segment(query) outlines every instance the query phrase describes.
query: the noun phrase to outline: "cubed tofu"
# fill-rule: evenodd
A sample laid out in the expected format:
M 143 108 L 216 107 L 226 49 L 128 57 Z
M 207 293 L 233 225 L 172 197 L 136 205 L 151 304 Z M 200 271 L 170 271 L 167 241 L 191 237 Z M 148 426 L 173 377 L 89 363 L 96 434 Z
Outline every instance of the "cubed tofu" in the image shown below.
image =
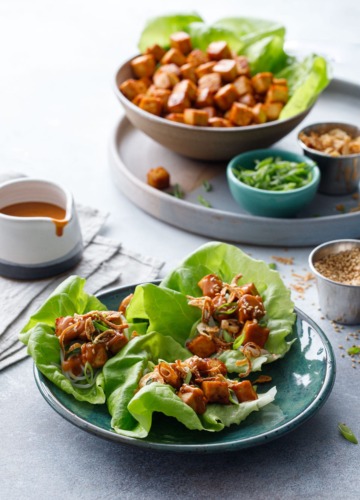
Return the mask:
M 239 75 L 248 76 L 250 76 L 250 68 L 248 60 L 245 56 L 235 56 L 234 59 L 236 63 L 237 71 Z
M 214 99 L 216 104 L 221 110 L 225 111 L 231 108 L 232 104 L 237 100 L 238 94 L 236 88 L 233 84 L 229 83 L 219 89 L 219 91 L 215 95 Z
M 171 89 L 180 81 L 178 76 L 174 73 L 165 71 L 161 68 L 159 68 L 155 73 L 153 77 L 153 81 L 155 86 L 158 88 L 167 89 Z
M 248 401 L 252 401 L 258 399 L 258 396 L 249 380 L 243 380 L 245 381 L 238 382 L 234 382 L 230 387 L 234 392 L 240 404 L 241 403 Z
M 132 103 L 136 105 L 137 106 L 139 106 L 140 102 L 141 102 L 142 98 L 146 96 L 146 94 L 139 94 L 135 96 L 133 100 L 132 98 Z
M 253 93 L 253 88 L 251 82 L 251 80 L 246 76 L 240 76 L 233 82 L 236 89 L 237 91 L 239 96 L 241 96 L 245 94 Z
M 190 37 L 188 33 L 181 31 L 180 32 L 176 32 L 170 35 L 170 46 L 180 51 L 182 54 L 187 55 L 192 50 L 192 46 Z
M 205 88 L 207 88 L 212 92 L 215 94 L 221 87 L 221 78 L 219 74 L 217 73 L 212 73 L 202 76 L 198 81 L 198 89 L 201 90 Z
M 133 59 L 130 63 L 132 69 L 134 73 L 138 78 L 145 77 L 151 77 L 154 73 L 156 64 L 154 56 L 150 54 L 139 56 Z
M 175 64 L 178 66 L 180 66 L 186 63 L 186 58 L 182 52 L 175 48 L 171 48 L 165 53 L 160 62 L 164 65 L 165 64 Z
M 243 95 L 238 98 L 238 102 L 239 102 L 248 106 L 251 107 L 255 106 L 256 102 L 256 100 L 253 94 L 249 93 Z
M 208 114 L 209 118 L 209 120 L 217 116 L 217 112 L 215 108 L 216 107 L 211 106 L 207 106 L 202 108 L 202 110 L 206 112 Z
M 229 112 L 229 117 L 230 121 L 239 126 L 245 126 L 250 125 L 253 120 L 253 114 L 251 108 L 243 104 L 236 102 L 234 102 Z
M 287 82 L 286 78 L 273 78 L 272 83 L 275 85 L 288 86 L 287 83 Z
M 190 108 L 188 108 L 184 110 L 184 122 L 189 125 L 198 126 L 207 126 L 208 122 L 209 116 L 206 111 Z
M 254 296 L 259 295 L 259 293 L 254 283 L 250 282 L 240 286 L 241 293 L 242 292 L 245 296 L 245 294 L 256 295 Z
M 173 92 L 185 92 L 185 93 L 190 100 L 191 101 L 195 101 L 197 97 L 197 87 L 194 82 L 188 79 L 184 79 L 175 85 Z
M 267 92 L 269 89 L 272 82 L 273 76 L 273 74 L 269 72 L 261 72 L 263 73 L 258 73 L 252 77 L 251 82 L 254 88 L 256 93 L 262 94 Z
M 212 60 L 216 60 L 218 61 L 222 59 L 231 59 L 231 51 L 226 41 L 216 41 L 211 43 L 210 43 L 208 47 L 207 48 L 207 53 L 210 59 Z
M 267 121 L 267 117 L 264 105 L 263 103 L 257 103 L 256 105 L 252 107 L 252 109 L 254 117 L 254 123 L 259 124 L 265 123 Z M 257 293 L 253 294 L 256 295 Z
M 198 90 L 196 102 L 196 106 L 202 108 L 206 107 L 213 106 L 214 102 L 214 94 L 209 88 L 206 88 Z
M 237 70 L 236 63 L 233 59 L 222 59 L 215 64 L 213 68 L 213 72 L 218 73 L 219 73 L 221 77 L 224 82 L 233 82 L 237 76 L 238 74 Z
M 156 62 L 159 62 L 162 58 L 166 52 L 166 50 L 157 44 L 155 44 L 152 46 L 147 48 L 145 52 L 145 54 L 149 54 L 154 56 Z
M 261 348 L 265 348 L 264 347 L 269 336 L 270 331 L 268 328 L 260 326 L 256 321 L 249 321 L 251 320 L 245 322 L 242 332 L 244 335 L 243 345 L 249 342 L 255 343 L 257 345 Z
M 184 79 L 188 79 L 194 82 L 195 83 L 197 82 L 197 78 L 195 70 L 195 66 L 192 64 L 186 63 L 180 67 L 180 70 L 181 74 Z
M 160 71 L 176 75 L 176 76 L 180 77 L 181 74 L 179 66 L 173 63 L 171 63 L 167 64 L 161 65 L 159 69 Z
M 289 95 L 287 86 L 280 85 L 276 85 L 272 84 L 269 89 L 266 95 L 266 102 L 279 102 L 286 103 L 288 100 Z
M 239 300 L 238 305 L 239 309 L 238 310 L 238 318 L 241 323 L 245 323 L 248 320 L 261 319 L 265 314 L 265 310 L 263 302 L 260 296 L 256 296 L 249 294 L 244 294 Z
M 160 116 L 162 111 L 162 102 L 160 98 L 149 96 L 143 96 L 138 105 L 143 110 L 155 115 Z
M 144 83 L 139 80 L 132 79 L 128 79 L 121 84 L 119 88 L 122 93 L 130 100 L 132 101 L 137 95 L 141 94 L 145 94 L 147 89 Z
M 202 335 L 198 335 L 186 343 L 186 346 L 189 351 L 195 355 L 201 358 L 205 358 L 210 356 L 217 351 L 217 347 L 215 342 L 210 338 L 206 336 Z
M 189 99 L 184 91 L 180 91 L 178 92 L 172 92 L 168 99 L 167 106 L 168 111 L 172 113 L 179 113 L 184 112 L 185 109 L 190 107 L 191 104 Z
M 149 88 L 152 84 L 152 78 L 148 77 L 142 77 L 138 80 L 136 81 L 141 82 L 142 82 L 143 86 L 144 84 L 146 88 Z
M 161 99 L 163 107 L 163 111 L 167 109 L 167 104 L 170 94 L 171 96 L 171 91 L 167 89 L 158 88 L 154 85 L 152 85 L 147 91 L 147 95 L 153 96 L 158 98 Z
M 228 120 L 224 118 L 218 117 L 211 117 L 213 118 L 209 118 L 209 123 L 208 121 L 209 126 L 214 127 L 219 127 L 223 128 L 227 127 L 231 127 L 233 126 L 231 122 Z
M 149 170 L 147 173 L 147 183 L 151 186 L 157 189 L 165 189 L 169 187 L 170 185 L 170 175 L 168 171 L 163 167 L 162 166 L 158 166 Z
M 184 123 L 184 117 L 183 113 L 170 113 L 166 115 L 165 118 L 171 121 L 173 121 L 179 123 Z
M 211 73 L 216 63 L 217 62 L 211 61 L 213 62 L 207 62 L 202 64 L 195 68 L 195 72 L 196 76 L 198 79 L 207 74 Z
M 267 118 L 268 121 L 270 121 L 278 119 L 282 109 L 284 105 L 280 102 L 272 102 L 270 103 L 266 103 L 264 104 L 264 108 Z
M 230 400 L 229 395 L 229 390 L 228 385 L 226 381 L 214 380 L 209 381 L 205 380 L 201 384 L 201 388 L 204 393 L 206 399 L 208 403 L 229 404 Z
M 206 53 L 199 49 L 195 49 L 191 51 L 187 57 L 187 63 L 192 64 L 195 66 L 198 66 L 209 61 L 209 57 Z
M 180 399 L 186 404 L 192 408 L 197 414 L 203 414 L 206 410 L 206 399 L 203 392 L 199 387 L 187 385 L 188 384 L 183 384 L 177 394 Z

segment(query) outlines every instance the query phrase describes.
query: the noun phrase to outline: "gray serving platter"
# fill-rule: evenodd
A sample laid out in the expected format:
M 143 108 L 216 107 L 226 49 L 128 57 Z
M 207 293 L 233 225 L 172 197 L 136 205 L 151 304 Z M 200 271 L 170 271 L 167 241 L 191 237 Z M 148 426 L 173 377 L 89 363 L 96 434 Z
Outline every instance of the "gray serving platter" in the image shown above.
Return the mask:
M 232 198 L 226 180 L 226 162 L 216 163 L 193 160 L 174 153 L 160 145 L 132 126 L 126 118 L 122 117 L 116 126 L 109 143 L 109 159 L 112 176 L 120 190 L 135 204 L 149 214 L 167 223 L 188 231 L 219 240 L 259 245 L 292 247 L 316 245 L 331 239 L 356 238 L 360 236 L 360 211 L 356 211 L 360 201 L 353 194 L 341 196 L 317 195 L 311 204 L 294 218 L 273 218 L 253 216 L 239 207 Z M 292 132 L 273 147 L 301 153 L 297 140 L 298 131 L 310 123 L 334 121 L 351 123 L 360 127 L 360 85 L 335 78 L 322 94 L 305 120 Z M 172 185 L 179 184 L 185 195 L 182 200 L 165 192 L 154 189 L 146 183 L 146 174 L 151 168 L 162 165 L 170 172 Z M 211 204 L 211 208 L 203 206 L 198 200 L 199 194 Z M 211 183 L 212 189 L 207 193 L 202 185 L 205 180 Z

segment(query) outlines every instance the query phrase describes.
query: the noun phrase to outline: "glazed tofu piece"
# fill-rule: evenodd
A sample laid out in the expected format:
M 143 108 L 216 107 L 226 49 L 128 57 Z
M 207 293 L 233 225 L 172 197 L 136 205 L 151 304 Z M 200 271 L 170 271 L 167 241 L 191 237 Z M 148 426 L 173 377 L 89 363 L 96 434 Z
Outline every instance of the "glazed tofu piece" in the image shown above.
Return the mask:
M 191 80 L 185 79 L 175 85 L 173 92 L 184 92 L 186 95 L 190 100 L 191 101 L 195 101 L 197 97 L 197 86 Z
M 221 87 L 221 78 L 219 74 L 217 73 L 212 73 L 202 76 L 198 81 L 198 89 L 201 90 L 205 88 L 207 88 L 212 92 L 215 94 Z
M 192 49 L 192 46 L 190 37 L 188 33 L 181 31 L 179 32 L 173 33 L 170 37 L 170 46 L 178 50 L 183 54 L 186 55 L 190 53 Z
M 279 85 L 287 87 L 287 80 L 284 78 L 273 78 L 272 83 L 275 85 Z
M 254 123 L 259 124 L 265 123 L 267 120 L 266 110 L 265 109 L 264 104 L 260 103 L 257 103 L 256 105 L 252 107 L 252 109 L 254 117 Z
M 204 63 L 209 62 L 209 58 L 207 54 L 201 50 L 199 49 L 195 49 L 191 51 L 187 57 L 187 63 L 192 64 L 195 66 L 198 66 Z
M 138 94 L 138 96 L 137 94 L 133 100 L 132 98 L 132 103 L 136 105 L 136 106 L 140 106 L 139 105 L 143 97 L 146 97 L 146 94 Z
M 252 88 L 251 80 L 246 76 L 240 76 L 233 82 L 236 89 L 237 91 L 239 96 L 245 95 L 246 94 L 253 93 L 253 86 Z
M 147 91 L 147 95 L 158 97 L 162 102 L 162 109 L 165 110 L 167 109 L 167 104 L 170 94 L 171 96 L 171 91 L 167 89 L 158 88 L 154 85 L 152 85 Z
M 155 73 L 153 77 L 153 81 L 155 86 L 158 88 L 167 89 L 171 89 L 180 81 L 178 76 L 174 73 L 165 71 L 161 66 Z
M 214 99 L 217 105 L 221 110 L 225 111 L 231 108 L 232 104 L 237 100 L 238 94 L 236 88 L 233 84 L 229 83 L 219 89 L 219 91 L 215 95 Z
M 178 66 L 180 66 L 186 63 L 186 58 L 182 52 L 175 48 L 171 48 L 165 53 L 160 62 L 165 65 L 166 64 L 175 64 Z
M 184 123 L 184 117 L 183 113 L 170 113 L 166 115 L 165 118 L 171 121 L 173 121 L 179 123 Z
M 254 88 L 256 93 L 261 94 L 266 93 L 269 89 L 272 82 L 273 76 L 273 74 L 269 72 L 264 72 L 256 74 L 252 77 L 251 82 Z
M 146 93 L 147 89 L 146 85 L 140 80 L 130 79 L 129 79 L 125 81 L 119 86 L 120 91 L 130 100 L 132 101 L 137 95 Z
M 198 335 L 186 343 L 186 346 L 189 351 L 195 355 L 199 356 L 201 358 L 205 358 L 210 356 L 216 352 L 217 348 L 215 342 L 210 338 L 206 336 L 202 335 Z
M 252 295 L 259 296 L 259 293 L 254 283 L 250 282 L 240 286 L 240 289 L 243 294 L 248 294 Z
M 251 108 L 243 104 L 236 102 L 234 102 L 229 112 L 229 117 L 230 121 L 239 126 L 245 126 L 250 125 L 253 120 L 253 114 Z
M 231 56 L 231 51 L 226 41 L 216 41 L 211 43 L 210 43 L 207 49 L 207 53 L 210 59 L 213 60 L 219 61 L 222 59 L 231 59 L 232 55 Z
M 160 62 L 160 61 L 165 54 L 166 52 L 167 51 L 157 44 L 155 44 L 152 46 L 147 48 L 145 52 L 145 54 L 153 56 L 156 62 Z
M 214 65 L 213 70 L 213 72 L 218 73 L 219 73 L 221 77 L 224 82 L 233 82 L 236 78 L 238 74 L 237 70 L 236 63 L 233 59 L 222 59 Z
M 280 114 L 283 107 L 283 103 L 279 102 L 269 102 L 271 103 L 266 103 L 264 104 L 264 108 L 267 118 L 268 121 L 270 121 L 278 119 Z
M 200 78 L 205 75 L 213 72 L 213 67 L 217 64 L 214 62 L 207 62 L 198 66 L 195 70 L 196 77 L 199 79 Z
M 168 99 L 167 106 L 168 111 L 172 113 L 179 113 L 184 112 L 185 109 L 190 107 L 191 104 L 189 99 L 183 90 L 178 92 L 172 92 Z
M 234 58 L 236 65 L 238 75 L 241 75 L 250 77 L 250 68 L 248 60 L 245 56 L 237 56 L 237 54 Z
M 216 107 L 210 106 L 206 106 L 201 109 L 207 113 L 209 117 L 209 122 L 210 120 L 210 119 L 215 117 L 217 116 L 217 112 L 215 108 Z
M 138 78 L 145 77 L 151 77 L 154 73 L 156 64 L 154 56 L 150 54 L 139 56 L 130 62 L 131 67 L 134 73 Z
M 181 74 L 179 66 L 173 63 L 168 63 L 170 64 L 165 64 L 161 66 L 160 65 L 159 71 L 165 72 L 171 74 L 173 74 L 179 77 L 180 77 Z
M 198 90 L 196 101 L 196 106 L 201 108 L 208 107 L 212 107 L 214 103 L 214 93 L 208 88 L 203 88 L 205 89 Z
M 249 93 L 243 95 L 238 98 L 238 102 L 239 102 L 248 106 L 252 108 L 252 107 L 256 105 L 256 100 L 253 94 Z
M 246 321 L 246 322 L 241 333 L 245 335 L 243 342 L 243 346 L 244 345 L 249 342 L 252 342 L 256 344 L 261 348 L 264 347 L 269 336 L 270 331 L 268 328 L 260 326 L 257 321 Z
M 228 120 L 224 118 L 218 117 L 211 117 L 213 118 L 209 118 L 208 124 L 212 127 L 219 127 L 223 128 L 227 127 L 231 127 L 233 126 L 231 122 Z
M 229 404 L 230 401 L 229 396 L 229 390 L 228 385 L 226 381 L 214 380 L 204 380 L 201 384 L 201 388 L 204 393 L 206 399 L 208 403 Z
M 240 403 L 248 401 L 252 401 L 258 399 L 258 396 L 249 380 L 245 380 L 243 381 L 231 384 L 231 388 L 234 392 L 239 402 Z
M 158 166 L 149 170 L 147 173 L 147 183 L 151 186 L 157 189 L 165 189 L 169 187 L 170 185 L 170 175 L 168 171 L 163 167 L 162 166 Z
M 244 294 L 240 299 L 238 303 L 239 307 L 238 314 L 238 318 L 241 323 L 245 323 L 248 320 L 261 319 L 265 314 L 265 310 L 263 302 L 260 296 L 256 296 L 248 294 Z
M 269 89 L 266 95 L 266 102 L 279 102 L 286 103 L 288 100 L 289 95 L 287 86 L 282 85 L 278 85 L 272 84 Z
M 207 126 L 208 122 L 209 116 L 206 111 L 190 108 L 188 108 L 184 110 L 184 123 L 195 126 Z
M 177 394 L 180 399 L 186 404 L 192 408 L 197 414 L 203 414 L 206 410 L 206 399 L 203 392 L 199 387 L 187 385 L 188 384 L 183 384 Z
M 197 82 L 197 78 L 195 70 L 196 67 L 193 64 L 187 63 L 180 67 L 180 70 L 182 78 L 191 80 L 192 81 L 195 83 Z
M 162 111 L 162 100 L 156 97 L 150 96 L 146 96 L 142 97 L 138 105 L 143 110 L 155 115 L 160 116 Z

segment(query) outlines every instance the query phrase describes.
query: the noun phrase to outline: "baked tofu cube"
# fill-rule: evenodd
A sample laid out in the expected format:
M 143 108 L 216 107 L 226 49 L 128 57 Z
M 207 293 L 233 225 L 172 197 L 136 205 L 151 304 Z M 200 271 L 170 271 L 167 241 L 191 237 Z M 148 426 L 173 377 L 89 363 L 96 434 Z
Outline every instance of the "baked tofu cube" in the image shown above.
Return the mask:
M 161 64 L 175 64 L 178 66 L 180 66 L 186 63 L 186 58 L 178 49 L 172 48 L 165 53 L 165 54 L 161 60 Z
M 185 93 L 190 100 L 191 101 L 195 101 L 197 97 L 197 86 L 191 80 L 185 79 L 175 85 L 173 92 L 185 92 Z
M 273 78 L 272 83 L 275 85 L 279 85 L 287 87 L 287 80 L 284 78 Z
M 211 43 L 210 43 L 208 47 L 207 48 L 207 53 L 210 59 L 210 60 L 214 60 L 219 61 L 222 59 L 231 59 L 231 51 L 226 41 L 216 41 Z
M 131 67 L 134 73 L 138 78 L 145 77 L 151 77 L 154 73 L 156 64 L 154 56 L 150 54 L 139 56 L 130 62 Z
M 207 54 L 201 50 L 199 49 L 195 49 L 191 51 L 187 57 L 187 63 L 191 64 L 195 66 L 198 66 L 204 63 L 209 62 L 209 58 Z
M 217 62 L 213 68 L 213 72 L 219 73 L 221 77 L 224 82 L 233 82 L 237 76 L 238 74 L 237 70 L 236 63 L 233 59 L 223 59 L 218 62 Z
M 250 76 L 250 68 L 248 60 L 245 56 L 235 56 L 234 59 L 236 63 L 237 71 L 239 75 L 248 76 Z
M 266 102 L 279 102 L 286 103 L 288 100 L 289 95 L 288 94 L 288 90 L 287 86 L 280 85 L 276 85 L 272 84 L 269 89 L 266 95 Z
M 140 102 L 141 102 L 142 98 L 146 96 L 146 94 L 138 94 L 138 96 L 137 94 L 133 100 L 132 98 L 132 103 L 136 105 L 137 106 L 139 106 Z
M 209 116 L 206 111 L 190 108 L 188 108 L 184 110 L 184 122 L 189 125 L 198 126 L 207 126 L 208 122 Z
M 227 127 L 231 127 L 233 126 L 231 122 L 228 120 L 224 118 L 218 117 L 211 117 L 213 118 L 209 118 L 208 124 L 212 127 L 219 127 L 223 128 Z
M 159 70 L 166 73 L 173 74 L 179 77 L 181 76 L 180 68 L 179 66 L 173 63 L 168 63 L 170 64 L 165 64 L 161 66 L 160 66 Z
M 253 114 L 251 108 L 243 104 L 236 102 L 234 102 L 229 112 L 229 117 L 230 121 L 239 126 L 245 126 L 250 125 L 253 120 Z
M 197 82 L 197 78 L 195 70 L 195 66 L 192 64 L 186 63 L 180 67 L 180 70 L 182 78 L 191 80 L 192 81 L 195 83 Z
M 239 308 L 238 311 L 238 318 L 241 323 L 245 323 L 248 320 L 258 319 L 262 318 L 265 314 L 265 310 L 263 302 L 260 296 L 256 296 L 249 294 L 244 294 L 240 299 L 238 303 Z
M 254 283 L 250 282 L 240 286 L 241 293 L 246 294 L 257 296 L 259 295 L 259 293 Z
M 210 338 L 206 336 L 202 335 L 198 335 L 186 343 L 186 346 L 189 351 L 195 355 L 201 358 L 205 358 L 210 356 L 217 351 L 217 347 L 214 341 Z
M 202 108 L 202 110 L 206 112 L 208 114 L 209 118 L 209 119 L 213 118 L 217 116 L 217 112 L 215 108 L 216 107 L 210 106 L 207 106 Z
M 192 50 L 192 46 L 190 37 L 188 33 L 181 31 L 179 32 L 173 33 L 170 37 L 170 46 L 178 50 L 183 54 L 187 55 Z
M 208 403 L 229 404 L 230 400 L 229 395 L 229 390 L 228 385 L 226 381 L 214 380 L 209 381 L 205 380 L 201 384 L 201 388 L 204 393 L 206 399 Z
M 206 410 L 206 399 L 203 392 L 199 387 L 187 385 L 188 384 L 183 384 L 177 394 L 180 399 L 186 404 L 192 408 L 197 414 L 203 414 Z
M 246 322 L 241 333 L 245 335 L 244 337 L 243 344 L 244 345 L 249 342 L 257 344 L 260 348 L 264 348 L 264 347 L 269 336 L 270 331 L 268 328 L 260 326 L 256 321 L 246 321 Z
M 166 52 L 166 50 L 157 44 L 155 44 L 152 46 L 147 48 L 145 52 L 145 54 L 149 54 L 153 56 L 156 62 L 160 62 L 160 61 Z
M 140 109 L 144 109 L 143 110 L 155 115 L 160 116 L 162 111 L 162 102 L 160 98 L 149 96 L 145 96 L 140 100 L 139 105 Z
M 148 77 L 142 77 L 138 80 L 137 81 L 142 83 L 147 89 L 152 85 L 152 78 Z
M 255 106 L 256 102 L 256 100 L 253 94 L 249 93 L 243 95 L 238 98 L 238 102 L 239 102 L 248 106 L 251 107 Z
M 178 76 L 175 73 L 164 71 L 162 67 L 155 72 L 155 73 L 153 77 L 153 81 L 155 86 L 158 88 L 167 89 L 171 89 L 180 81 Z
M 263 103 L 257 103 L 256 105 L 252 107 L 252 109 L 254 117 L 254 123 L 259 124 L 265 123 L 267 121 L 267 117 L 264 105 Z M 256 294 L 257 293 L 253 294 L 256 295 Z
M 195 72 L 196 76 L 198 79 L 207 74 L 212 73 L 213 68 L 216 64 L 216 62 L 212 62 L 214 61 L 210 62 L 204 63 L 195 68 Z
M 267 92 L 269 89 L 272 82 L 273 76 L 273 74 L 269 72 L 264 72 L 256 74 L 252 77 L 251 82 L 254 88 L 256 93 L 262 94 Z
M 184 117 L 183 113 L 170 113 L 166 115 L 165 118 L 171 121 L 173 121 L 179 123 L 184 123 Z
M 167 106 L 168 111 L 172 113 L 179 113 L 184 112 L 185 108 L 189 108 L 191 103 L 185 92 L 181 91 L 183 92 L 172 92 L 168 99 Z
M 273 102 L 269 103 L 264 103 L 264 108 L 267 118 L 268 121 L 270 121 L 278 119 L 280 114 L 283 107 L 283 103 L 279 102 Z
M 219 89 L 219 91 L 215 95 L 214 99 L 216 104 L 221 110 L 225 111 L 231 108 L 232 104 L 237 100 L 238 94 L 236 88 L 233 84 L 229 83 Z
M 154 85 L 152 85 L 147 91 L 147 95 L 158 97 L 162 102 L 163 110 L 167 110 L 167 104 L 171 91 L 167 89 L 158 88 Z
M 253 93 L 253 88 L 251 82 L 251 80 L 246 76 L 240 76 L 233 82 L 235 86 L 239 96 L 241 96 L 245 94 Z
M 215 94 L 221 87 L 221 78 L 219 74 L 217 73 L 212 73 L 202 76 L 198 81 L 198 89 L 201 90 L 205 88 L 208 88 L 211 92 Z
M 252 401 L 258 399 L 258 396 L 249 380 L 245 380 L 243 381 L 231 384 L 231 388 L 234 392 L 240 404 L 241 403 L 248 401 Z
M 147 89 L 144 83 L 140 80 L 128 79 L 121 84 L 119 88 L 122 93 L 130 100 L 132 101 L 137 95 L 141 94 L 145 94 Z
M 168 171 L 163 167 L 162 166 L 158 166 L 149 170 L 147 173 L 147 183 L 151 186 L 157 189 L 165 189 L 169 187 L 170 185 L 170 175 Z
M 214 94 L 209 88 L 206 88 L 198 90 L 196 102 L 197 107 L 203 108 L 206 107 L 213 106 L 214 102 Z

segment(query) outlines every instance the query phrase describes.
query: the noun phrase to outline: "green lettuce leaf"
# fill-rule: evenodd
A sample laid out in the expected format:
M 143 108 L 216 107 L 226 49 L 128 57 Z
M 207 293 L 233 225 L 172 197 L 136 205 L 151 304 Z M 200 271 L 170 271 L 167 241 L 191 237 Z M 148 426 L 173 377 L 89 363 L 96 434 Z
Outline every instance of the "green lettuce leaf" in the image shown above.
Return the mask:
M 233 17 L 231 18 L 223 18 L 215 22 L 213 26 L 216 27 L 221 27 L 233 32 L 246 45 L 251 44 L 261 39 L 274 35 L 284 38 L 285 34 L 285 27 L 275 21 L 256 18 Z
M 105 397 L 101 372 L 97 376 L 95 384 L 89 389 L 81 389 L 74 387 L 61 371 L 60 360 L 60 345 L 54 331 L 56 317 L 71 316 L 75 313 L 83 314 L 92 310 L 106 310 L 105 306 L 95 297 L 84 291 L 85 279 L 72 275 L 59 285 L 23 328 L 19 335 L 19 339 L 28 346 L 28 352 L 32 357 L 38 369 L 50 380 L 61 389 L 74 396 L 77 400 L 97 404 L 104 403 Z
M 280 35 L 272 35 L 260 39 L 250 44 L 244 49 L 243 54 L 248 58 L 252 74 L 256 74 L 260 72 L 270 72 L 275 73 L 281 70 L 287 64 L 288 57 L 284 50 L 284 37 Z
M 239 52 L 243 49 L 245 45 L 239 37 L 231 30 L 221 26 L 213 25 L 209 25 L 202 22 L 194 22 L 188 25 L 186 30 L 190 35 L 193 47 L 206 51 L 209 44 L 215 41 L 226 41 L 234 51 Z

